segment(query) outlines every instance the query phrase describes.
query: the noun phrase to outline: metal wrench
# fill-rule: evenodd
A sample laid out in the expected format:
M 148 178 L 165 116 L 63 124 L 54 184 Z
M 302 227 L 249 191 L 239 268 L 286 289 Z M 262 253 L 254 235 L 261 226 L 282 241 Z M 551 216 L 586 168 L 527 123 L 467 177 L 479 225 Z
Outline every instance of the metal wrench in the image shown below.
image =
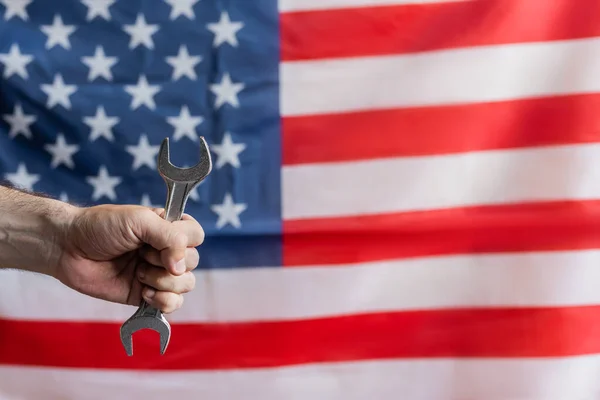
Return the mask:
M 165 137 L 160 148 L 158 158 L 158 171 L 167 186 L 167 198 L 165 208 L 165 219 L 171 222 L 181 219 L 190 193 L 196 186 L 208 176 L 212 169 L 212 162 L 208 146 L 204 138 L 200 137 L 200 162 L 191 168 L 179 168 L 170 163 L 169 140 Z M 171 329 L 170 325 L 160 310 L 153 308 L 142 299 L 138 309 L 121 327 L 120 334 L 122 343 L 128 356 L 133 356 L 132 336 L 136 331 L 144 329 L 152 329 L 160 334 L 160 353 L 164 354 L 170 341 Z

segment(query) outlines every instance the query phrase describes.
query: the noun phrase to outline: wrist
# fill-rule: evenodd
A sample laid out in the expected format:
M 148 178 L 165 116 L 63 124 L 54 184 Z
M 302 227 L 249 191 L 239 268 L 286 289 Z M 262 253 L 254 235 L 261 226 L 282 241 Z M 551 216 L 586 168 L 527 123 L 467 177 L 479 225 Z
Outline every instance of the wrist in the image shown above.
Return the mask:
M 71 229 L 73 222 L 82 209 L 71 204 L 52 199 L 46 199 L 45 210 L 40 213 L 40 219 L 42 230 L 45 234 L 46 238 L 43 242 L 42 247 L 48 252 L 39 268 L 42 271 L 34 270 L 34 272 L 38 272 L 57 278 L 57 273 L 61 266 L 61 261 L 65 251 L 68 249 Z
M 77 207 L 57 200 L 2 187 L 0 191 L 0 268 L 19 269 L 43 274 L 55 277 L 63 253 L 67 243 L 69 228 L 78 211 Z

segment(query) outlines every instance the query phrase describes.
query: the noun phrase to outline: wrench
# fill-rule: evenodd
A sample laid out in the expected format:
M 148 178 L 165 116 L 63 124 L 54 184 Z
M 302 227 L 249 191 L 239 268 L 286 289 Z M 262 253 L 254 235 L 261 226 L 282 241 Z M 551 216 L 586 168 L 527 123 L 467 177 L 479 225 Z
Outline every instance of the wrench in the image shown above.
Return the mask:
M 167 198 L 165 208 L 165 220 L 172 222 L 181 219 L 190 193 L 196 186 L 208 176 L 212 169 L 212 162 L 208 146 L 204 138 L 200 136 L 200 162 L 193 167 L 184 169 L 176 167 L 170 162 L 168 137 L 164 139 L 159 150 L 158 161 L 158 172 L 167 185 Z M 153 308 L 142 299 L 138 309 L 121 327 L 120 334 L 122 344 L 128 356 L 133 356 L 132 335 L 139 330 L 150 329 L 160 334 L 160 354 L 164 354 L 170 341 L 171 329 L 170 325 L 160 310 Z

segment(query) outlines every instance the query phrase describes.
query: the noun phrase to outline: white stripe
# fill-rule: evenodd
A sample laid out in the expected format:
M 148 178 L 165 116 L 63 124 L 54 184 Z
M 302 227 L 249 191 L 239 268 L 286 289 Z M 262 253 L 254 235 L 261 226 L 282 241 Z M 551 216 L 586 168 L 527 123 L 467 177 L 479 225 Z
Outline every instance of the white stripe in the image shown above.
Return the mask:
M 576 306 L 600 304 L 600 267 L 600 250 L 586 251 L 439 257 L 383 262 L 351 266 L 317 267 L 311 268 L 213 271 L 199 273 L 197 289 L 187 295 L 184 307 L 170 316 L 170 320 L 183 322 L 277 320 L 341 315 L 350 313 L 480 306 Z M 115 305 L 81 295 L 52 280 L 30 274 L 7 272 L 0 275 L 0 317 L 17 319 L 99 321 L 123 322 L 134 311 L 133 307 Z
M 278 6 L 280 12 L 289 12 L 315 10 L 334 9 L 349 8 L 402 5 L 417 5 L 438 3 L 461 2 L 469 1 L 474 2 L 479 0 L 279 0 Z
M 341 112 L 357 110 L 506 100 L 560 94 L 595 92 L 600 90 L 600 38 L 584 40 L 480 47 L 397 56 L 386 56 L 309 61 L 284 62 L 281 66 L 281 112 L 285 116 Z
M 600 198 L 600 144 L 580 145 L 517 149 L 419 157 L 380 159 L 364 161 L 286 166 L 282 169 L 282 213 L 285 220 L 327 217 L 339 217 L 383 213 L 404 212 L 465 206 L 496 205 L 527 201 L 580 200 Z
M 597 399 L 600 391 L 600 356 L 561 359 L 543 358 L 539 359 L 473 360 L 429 360 L 385 361 L 311 365 L 271 369 L 265 369 L 193 372 L 186 371 L 160 372 L 20 368 L 0 367 L 0 400 L 127 400 L 134 398 L 149 400 L 185 399 L 236 400 L 258 399 L 263 400 L 306 400 L 310 399 L 343 400 L 397 400 L 564 400 L 568 399 L 587 400 Z

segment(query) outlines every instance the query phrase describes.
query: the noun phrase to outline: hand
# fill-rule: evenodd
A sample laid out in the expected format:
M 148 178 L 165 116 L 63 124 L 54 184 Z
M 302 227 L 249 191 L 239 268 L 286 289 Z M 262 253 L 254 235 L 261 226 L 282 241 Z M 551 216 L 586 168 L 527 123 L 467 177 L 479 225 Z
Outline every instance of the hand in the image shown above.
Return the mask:
M 196 249 L 204 240 L 204 232 L 198 222 L 186 213 L 180 221 L 168 222 L 162 216 L 164 210 L 131 205 L 102 205 L 86 208 L 79 208 L 65 229 L 63 249 L 53 275 L 65 285 L 86 295 L 113 302 L 138 306 L 142 297 L 151 305 L 169 314 L 183 305 L 183 295 L 195 287 L 195 277 L 191 271 L 198 265 L 199 255 Z

